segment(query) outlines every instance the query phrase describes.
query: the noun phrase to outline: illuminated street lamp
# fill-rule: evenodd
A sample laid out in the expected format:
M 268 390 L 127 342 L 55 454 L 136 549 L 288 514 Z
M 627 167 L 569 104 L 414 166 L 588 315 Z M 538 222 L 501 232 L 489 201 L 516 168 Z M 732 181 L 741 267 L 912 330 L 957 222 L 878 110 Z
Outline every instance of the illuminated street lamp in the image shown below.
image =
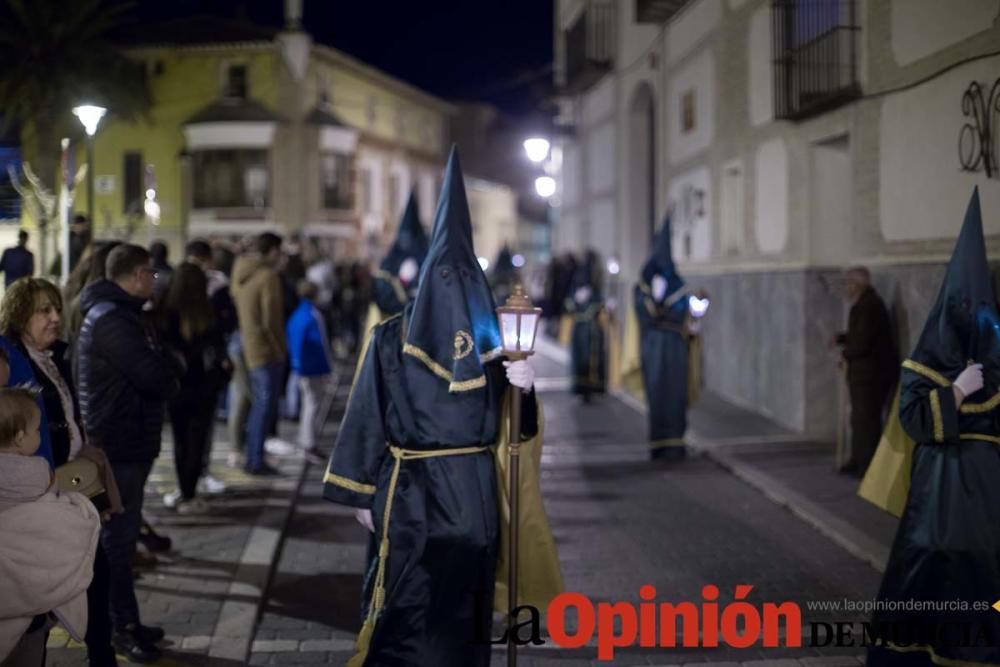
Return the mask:
M 535 188 L 538 195 L 543 198 L 547 199 L 554 195 L 556 190 L 556 180 L 550 176 L 540 176 L 535 179 Z
M 508 484 L 510 511 L 510 532 L 507 581 L 508 585 L 508 613 L 512 614 L 517 605 L 519 533 L 519 481 L 521 418 L 521 389 L 511 384 L 508 389 L 508 403 L 510 407 Z M 512 361 L 525 359 L 532 354 L 541 313 L 541 309 L 534 306 L 525 293 L 522 285 L 517 282 L 505 304 L 496 309 L 501 334 L 503 354 Z M 515 632 L 511 631 L 508 638 L 507 667 L 514 667 L 517 663 L 516 653 Z
M 80 121 L 84 128 L 87 135 L 87 215 L 89 223 L 94 230 L 94 176 L 93 137 L 97 130 L 99 123 L 106 113 L 107 109 L 95 105 L 85 104 L 73 108 L 72 112 Z
M 526 139 L 523 143 L 524 149 L 530 161 L 534 163 L 540 163 L 545 160 L 549 153 L 550 147 L 550 143 L 547 139 L 538 137 Z

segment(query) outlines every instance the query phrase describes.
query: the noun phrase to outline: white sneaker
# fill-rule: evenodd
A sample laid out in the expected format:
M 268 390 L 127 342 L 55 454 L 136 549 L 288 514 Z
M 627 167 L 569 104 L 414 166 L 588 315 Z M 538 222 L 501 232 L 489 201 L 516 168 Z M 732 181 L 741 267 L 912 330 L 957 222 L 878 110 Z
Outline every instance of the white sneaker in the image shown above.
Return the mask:
M 205 514 L 209 509 L 209 507 L 205 500 L 199 497 L 196 497 L 190 500 L 182 501 L 177 504 L 176 510 L 178 514 L 182 515 Z
M 181 491 L 178 489 L 168 493 L 163 496 L 163 503 L 168 508 L 176 508 L 181 501 L 182 495 Z
M 278 438 L 268 438 L 265 443 L 265 451 L 269 454 L 277 456 L 289 456 L 298 452 L 298 448 L 294 445 Z
M 225 482 L 211 475 L 206 474 L 199 480 L 198 489 L 201 493 L 208 495 L 219 495 L 225 492 L 227 488 Z

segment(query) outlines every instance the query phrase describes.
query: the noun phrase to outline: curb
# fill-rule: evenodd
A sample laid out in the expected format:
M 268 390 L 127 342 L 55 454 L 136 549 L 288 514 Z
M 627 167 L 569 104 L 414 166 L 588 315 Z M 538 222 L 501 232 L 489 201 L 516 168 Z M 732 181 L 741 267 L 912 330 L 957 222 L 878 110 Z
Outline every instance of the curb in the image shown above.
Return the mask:
M 871 566 L 880 573 L 884 573 L 890 550 L 869 537 L 846 522 L 827 511 L 777 479 L 745 463 L 723 450 L 718 443 L 700 438 L 696 432 L 689 432 L 688 442 L 691 449 L 701 454 L 760 492 L 771 501 L 785 508 L 851 554 Z M 647 406 L 622 390 L 616 390 L 610 393 L 623 403 L 642 415 L 648 414 Z M 761 442 L 784 439 L 770 436 L 762 436 L 754 440 Z

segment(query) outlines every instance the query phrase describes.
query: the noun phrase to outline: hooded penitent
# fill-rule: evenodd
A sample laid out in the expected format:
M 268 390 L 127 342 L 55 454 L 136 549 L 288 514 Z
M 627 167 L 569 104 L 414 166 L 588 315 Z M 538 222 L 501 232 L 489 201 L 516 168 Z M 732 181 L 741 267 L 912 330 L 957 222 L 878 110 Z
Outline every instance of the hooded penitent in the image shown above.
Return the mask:
M 511 251 L 505 244 L 499 252 L 493 265 L 490 277 L 490 283 L 494 293 L 497 303 L 503 304 L 511 294 L 516 278 L 516 270 L 513 264 Z
M 501 339 L 495 311 L 496 307 L 491 290 L 473 249 L 471 224 L 468 205 L 457 152 L 453 149 L 446 170 L 429 251 L 421 271 L 418 290 L 407 318 L 404 353 L 423 363 L 441 378 L 449 382 L 449 391 L 458 392 L 485 386 L 484 363 L 499 356 L 501 352 Z
M 421 273 L 417 295 L 401 314 L 375 327 L 351 393 L 324 482 L 324 497 L 339 503 L 372 510 L 379 548 L 370 551 L 364 590 L 365 620 L 349 667 L 388 665 L 433 665 L 437 667 L 486 667 L 490 662 L 490 645 L 469 641 L 490 631 L 501 531 L 497 471 L 492 447 L 503 446 L 503 403 L 509 386 L 498 358 L 500 337 L 491 293 L 472 247 L 471 224 L 457 155 L 453 152 L 447 167 L 430 249 Z M 530 598 L 546 606 L 560 586 L 558 564 L 537 484 L 528 484 L 534 491 L 522 494 L 522 554 L 524 590 L 535 580 L 542 595 Z M 522 432 L 529 437 L 537 435 L 540 419 L 533 395 L 522 402 Z M 537 466 L 538 437 L 523 445 L 522 471 Z M 542 547 L 527 551 L 525 541 Z
M 650 405 L 657 408 L 648 410 L 650 454 L 652 458 L 671 460 L 683 458 L 686 452 L 684 441 L 689 392 L 689 344 L 684 325 L 688 309 L 686 284 L 676 271 L 671 250 L 671 222 L 668 215 L 654 240 L 651 254 L 642 269 L 640 279 L 634 290 L 634 308 L 639 327 L 643 386 Z M 657 274 L 666 280 L 666 289 L 659 299 L 654 297 L 651 285 Z
M 374 299 L 384 318 L 399 313 L 415 294 L 418 282 L 415 277 L 409 284 L 403 284 L 399 276 L 400 268 L 405 260 L 412 259 L 416 262 L 418 270 L 424 261 L 428 251 L 428 242 L 426 234 L 419 218 L 419 210 L 415 194 L 411 192 L 408 202 L 401 219 L 395 240 L 376 272 L 374 283 Z
M 997 599 L 993 592 L 1000 589 L 1000 484 L 1000 430 L 997 419 L 1000 349 L 997 344 L 998 319 L 984 244 L 978 191 L 973 192 L 963 226 L 937 298 L 913 354 L 903 363 L 898 416 L 902 427 L 917 444 L 913 454 L 909 492 L 878 597 L 889 604 L 908 600 L 940 601 L 965 600 L 968 604 L 966 611 L 952 606 L 915 610 L 903 605 L 874 612 L 874 625 L 885 628 L 887 647 L 869 649 L 868 665 L 1000 664 L 1000 615 L 990 608 L 973 609 L 974 601 Z M 985 387 L 969 395 L 958 407 L 953 383 L 969 363 L 983 363 Z M 916 637 L 890 634 L 899 629 L 932 628 Z M 962 642 L 963 627 L 971 628 L 973 642 Z M 905 652 L 892 647 L 907 644 Z M 872 467 L 880 464 L 878 453 Z
M 572 322 L 570 337 L 572 391 L 589 401 L 590 394 L 605 392 L 607 380 L 607 349 L 608 341 L 607 318 L 603 310 L 603 299 L 600 288 L 600 272 L 598 255 L 590 250 L 582 263 L 578 265 L 570 284 L 564 310 Z
M 640 288 L 646 293 L 650 295 L 650 287 L 654 276 L 661 275 L 667 282 L 666 293 L 662 301 L 671 304 L 677 302 L 685 293 L 685 283 L 677 272 L 672 256 L 672 231 L 671 220 L 669 215 L 664 221 L 654 239 L 651 253 L 644 265 L 641 272 Z

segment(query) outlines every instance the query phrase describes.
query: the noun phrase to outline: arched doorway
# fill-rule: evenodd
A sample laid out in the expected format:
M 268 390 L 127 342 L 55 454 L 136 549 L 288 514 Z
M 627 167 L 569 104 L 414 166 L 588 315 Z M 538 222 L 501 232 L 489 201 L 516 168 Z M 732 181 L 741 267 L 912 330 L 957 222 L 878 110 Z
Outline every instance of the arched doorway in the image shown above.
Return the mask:
M 627 182 L 628 204 L 628 219 L 623 227 L 626 234 L 622 247 L 625 255 L 623 268 L 626 273 L 626 283 L 635 279 L 648 252 L 656 227 L 656 162 L 655 101 L 653 87 L 644 81 L 633 92 L 629 106 L 628 143 L 628 178 Z

